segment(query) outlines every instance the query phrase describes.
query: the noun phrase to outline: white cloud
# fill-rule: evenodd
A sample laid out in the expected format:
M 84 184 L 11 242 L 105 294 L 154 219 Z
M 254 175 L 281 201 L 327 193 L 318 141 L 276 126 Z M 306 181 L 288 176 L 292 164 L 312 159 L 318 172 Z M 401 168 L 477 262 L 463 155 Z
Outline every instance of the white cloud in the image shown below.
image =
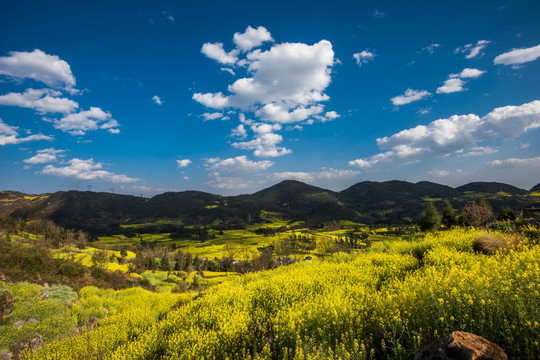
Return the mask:
M 5 123 L 0 118 L 0 147 L 9 144 L 19 144 L 25 142 L 43 140 L 51 141 L 54 139 L 53 137 L 40 134 L 25 136 L 27 137 L 20 137 L 18 132 L 19 128 L 14 126 L 11 126 Z
M 464 83 L 464 81 L 458 78 L 450 78 L 444 82 L 444 85 L 438 88 L 437 88 L 436 92 L 437 94 L 444 93 L 450 93 L 459 92 L 465 90 L 463 87 Z
M 237 148 L 249 150 L 254 150 L 254 155 L 258 157 L 277 157 L 286 155 L 292 153 L 292 151 L 283 147 L 277 145 L 283 141 L 282 136 L 273 132 L 274 131 L 281 130 L 281 126 L 278 124 L 273 125 L 267 124 L 252 124 L 250 127 L 254 134 L 254 139 L 250 141 L 233 143 L 232 146 Z
M 63 157 L 65 150 L 59 150 L 52 148 L 38 150 L 36 155 L 28 159 L 24 159 L 23 162 L 30 164 L 41 164 L 46 163 L 53 162 L 57 161 L 58 157 Z
M 201 49 L 201 52 L 208 57 L 222 64 L 235 64 L 238 59 L 237 58 L 238 50 L 233 50 L 228 53 L 223 49 L 223 43 L 204 43 Z
M 67 89 L 71 89 L 76 85 L 76 81 L 71 71 L 69 64 L 55 55 L 50 55 L 38 49 L 31 52 L 21 52 L 13 51 L 6 57 L 0 57 L 0 75 L 4 75 L 10 78 L 17 79 L 30 79 L 41 82 L 51 87 L 63 87 Z
M 48 165 L 40 172 L 43 174 L 74 178 L 84 180 L 100 180 L 115 183 L 129 183 L 141 180 L 140 179 L 132 178 L 125 175 L 119 175 L 100 169 L 104 168 L 102 163 L 94 163 L 94 159 L 81 160 L 83 159 L 73 158 L 66 163 L 70 165 L 63 167 L 56 167 L 52 165 Z
M 521 149 L 525 149 L 530 147 L 530 143 L 523 143 L 520 147 Z
M 431 55 L 434 54 L 435 50 L 435 49 L 440 47 L 440 44 L 435 43 L 430 45 L 428 45 L 421 50 Z
M 445 177 L 450 175 L 450 172 L 446 170 L 436 170 L 428 172 L 429 175 L 433 175 L 439 177 Z
M 234 42 L 241 51 L 246 52 L 250 50 L 255 47 L 258 47 L 264 43 L 264 42 L 273 41 L 273 39 L 269 31 L 265 28 L 261 26 L 255 29 L 248 25 L 244 33 L 235 33 L 233 39 Z
M 218 112 L 213 112 L 215 113 L 203 113 L 202 116 L 204 119 L 204 121 L 206 121 L 218 119 L 223 117 L 223 114 Z
M 183 159 L 181 160 L 176 160 L 177 164 L 178 167 L 182 168 L 186 167 L 193 162 L 189 159 Z
M 378 165 L 410 162 L 419 160 L 424 158 L 446 156 L 453 153 L 469 151 L 471 155 L 480 155 L 484 153 L 492 153 L 496 150 L 489 147 L 478 147 L 478 143 L 483 141 L 504 140 L 512 140 L 521 134 L 533 129 L 540 128 L 540 99 L 517 106 L 508 106 L 496 108 L 482 118 L 474 114 L 464 115 L 454 115 L 447 119 L 436 120 L 427 125 L 420 125 L 414 128 L 404 130 L 391 136 L 377 139 L 377 144 L 380 149 L 386 150 L 367 159 L 350 160 L 349 165 L 367 169 Z
M 236 75 L 235 71 L 234 70 L 230 68 L 225 68 L 223 67 L 219 69 L 222 71 L 224 71 L 229 73 L 234 76 Z
M 471 68 L 464 68 L 459 75 L 460 78 L 476 78 L 480 76 L 485 73 L 485 71 L 477 69 Z
M 487 146 L 489 147 L 474 147 L 471 148 L 466 152 L 459 156 L 461 157 L 465 157 L 478 156 L 492 154 L 498 152 L 498 149 L 494 148 Z
M 325 113 L 324 118 L 323 118 L 320 120 L 324 122 L 327 121 L 331 121 L 336 119 L 340 117 L 340 116 L 337 112 L 333 111 L 330 111 Z
M 533 158 L 512 158 L 501 160 L 496 160 L 488 162 L 488 164 L 495 167 L 496 166 L 510 166 L 533 167 L 540 167 L 540 157 L 537 157 Z
M 70 113 L 76 110 L 79 106 L 77 102 L 66 98 L 60 98 L 61 92 L 49 89 L 28 89 L 23 93 L 10 93 L 0 96 L 0 105 L 18 106 L 20 107 L 33 109 L 42 114 L 49 113 Z
M 163 103 L 162 99 L 158 96 L 156 95 L 152 97 L 152 101 L 153 100 L 155 104 L 160 105 L 164 104 Z
M 491 41 L 485 40 L 478 40 L 475 46 L 471 43 L 464 46 L 460 48 L 457 48 L 455 52 L 458 53 L 466 53 L 465 58 L 469 59 L 478 57 L 483 55 L 481 52 L 487 45 L 491 43 Z
M 373 53 L 366 50 L 357 53 L 353 53 L 353 57 L 356 61 L 358 66 L 361 67 L 362 65 L 367 63 L 373 60 L 375 56 Z
M 268 160 L 254 161 L 249 160 L 245 155 L 231 158 L 224 159 L 216 158 L 211 158 L 207 160 L 206 167 L 213 172 L 233 174 L 255 172 L 259 171 L 264 170 L 274 165 L 274 162 Z
M 221 109 L 225 107 L 229 106 L 229 99 L 220 92 L 214 94 L 208 93 L 204 94 L 200 93 L 194 93 L 192 98 L 196 101 L 210 108 L 217 109 Z
M 383 12 L 379 11 L 377 9 L 373 11 L 372 16 L 373 18 L 377 19 L 381 19 L 387 15 Z
M 528 62 L 534 61 L 540 57 L 540 44 L 531 48 L 514 49 L 508 52 L 498 55 L 494 60 L 494 64 L 511 65 L 520 64 Z
M 268 50 L 252 49 L 266 41 L 273 41 L 269 32 L 261 27 L 256 29 L 249 27 L 243 34 L 235 33 L 237 48 L 245 51 L 233 53 L 236 65 L 245 69 L 248 77 L 240 77 L 228 86 L 226 95 L 222 92 L 208 93 L 193 93 L 193 99 L 207 107 L 218 110 L 227 108 L 239 111 L 254 113 L 260 120 L 270 124 L 311 123 L 316 119 L 329 120 L 336 112 L 327 112 L 329 117 L 323 117 L 324 109 L 322 102 L 330 99 L 324 92 L 330 82 L 331 69 L 334 64 L 334 53 L 330 42 L 322 40 L 312 45 L 301 43 L 289 43 L 273 44 Z M 250 126 L 254 137 L 249 141 L 232 143 L 234 147 L 254 151 L 255 156 L 275 157 L 291 153 L 291 150 L 278 146 L 283 140 L 282 135 L 276 133 L 281 127 L 268 128 L 254 122 L 243 123 Z M 220 59 L 232 55 L 217 44 L 209 48 L 219 54 Z M 234 136 L 246 137 L 247 129 L 243 127 L 232 130 Z
M 231 134 L 231 136 L 236 137 L 241 139 L 245 139 L 247 136 L 247 132 L 243 124 L 239 124 L 236 128 L 234 128 Z
M 408 104 L 412 102 L 420 100 L 427 97 L 431 95 L 431 93 L 425 90 L 419 90 L 407 89 L 404 94 L 405 95 L 400 95 L 390 99 L 395 106 L 398 106 Z
M 333 180 L 340 179 L 357 176 L 361 172 L 352 170 L 343 170 L 335 169 L 329 168 L 331 169 L 322 169 L 321 171 L 307 172 L 277 172 L 272 174 L 272 177 L 276 180 L 296 180 L 304 182 L 313 182 L 317 180 Z
M 112 119 L 112 115 L 108 112 L 106 112 L 97 107 L 91 107 L 90 110 L 82 111 L 67 115 L 59 120 L 54 120 L 54 127 L 62 131 L 67 132 L 72 135 L 84 135 L 87 131 L 100 129 L 106 129 L 111 133 L 118 133 L 119 129 L 116 128 L 120 125 L 116 120 Z

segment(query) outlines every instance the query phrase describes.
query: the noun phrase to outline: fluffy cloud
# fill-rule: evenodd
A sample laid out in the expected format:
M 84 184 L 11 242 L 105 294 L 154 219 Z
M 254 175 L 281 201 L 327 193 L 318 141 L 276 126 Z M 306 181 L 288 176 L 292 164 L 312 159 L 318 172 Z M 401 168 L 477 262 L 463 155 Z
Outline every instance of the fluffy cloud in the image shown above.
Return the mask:
M 494 148 L 487 146 L 489 147 L 473 147 L 469 149 L 468 150 L 468 151 L 462 154 L 458 156 L 463 157 L 479 156 L 491 154 L 498 152 L 498 149 Z
M 235 64 L 238 59 L 237 58 L 238 50 L 233 50 L 228 53 L 223 49 L 223 43 L 204 43 L 201 49 L 201 52 L 208 57 L 222 64 Z
M 206 56 L 210 54 L 220 62 L 232 64 L 247 73 L 247 76 L 238 78 L 227 87 L 227 92 L 203 93 L 193 93 L 193 99 L 206 107 L 218 110 L 228 108 L 252 113 L 265 124 L 246 123 L 250 128 L 253 139 L 243 142 L 232 143 L 234 147 L 247 150 L 253 150 L 255 156 L 270 157 L 281 156 L 292 152 L 278 145 L 284 138 L 276 132 L 283 128 L 271 125 L 298 123 L 313 123 L 314 118 L 323 121 L 334 119 L 339 116 L 336 112 L 328 111 L 325 116 L 322 102 L 330 99 L 324 92 L 331 80 L 330 73 L 335 60 L 331 42 L 322 40 L 312 45 L 301 43 L 289 43 L 273 44 L 268 50 L 254 49 L 263 43 L 273 41 L 270 33 L 263 27 L 254 28 L 248 27 L 244 33 L 236 33 L 233 38 L 237 48 L 228 53 L 224 50 L 222 44 L 204 44 Z M 233 135 L 242 138 L 248 137 L 248 130 L 243 126 L 232 130 Z
M 480 40 L 474 45 L 471 43 L 464 46 L 456 49 L 455 53 L 466 53 L 465 58 L 470 59 L 478 57 L 484 54 L 480 53 L 487 45 L 491 43 L 491 41 L 485 40 Z
M 41 82 L 51 87 L 63 87 L 67 89 L 71 89 L 76 85 L 76 81 L 71 71 L 69 64 L 55 55 L 50 55 L 36 48 L 33 52 L 20 52 L 14 51 L 9 53 L 8 57 L 0 57 L 0 75 L 4 75 L 10 78 L 17 79 L 30 79 Z
M 43 135 L 41 134 L 29 135 L 25 137 L 20 137 L 18 132 L 19 128 L 14 126 L 11 126 L 5 123 L 0 118 L 0 147 L 9 144 L 19 144 L 25 142 L 43 140 L 52 141 L 54 138 L 50 136 Z
M 329 111 L 328 113 L 327 111 L 322 120 L 323 122 L 328 121 L 334 120 L 340 117 L 340 116 L 337 112 L 333 111 Z
M 152 101 L 153 100 L 155 104 L 160 105 L 164 104 L 163 103 L 162 99 L 158 96 L 156 95 L 152 97 Z
M 534 47 L 519 49 L 514 49 L 508 52 L 498 55 L 494 60 L 494 64 L 513 65 L 520 64 L 533 61 L 540 58 L 540 44 Z
M 265 42 L 274 41 L 269 31 L 265 28 L 261 26 L 255 29 L 248 25 L 244 33 L 235 33 L 233 39 L 234 42 L 241 51 L 246 52 L 250 50 L 255 47 L 259 47 L 261 45 Z
M 176 160 L 177 164 L 178 167 L 182 168 L 186 167 L 193 162 L 189 159 L 183 159 L 181 160 Z
M 476 78 L 480 76 L 485 73 L 485 71 L 477 69 L 471 68 L 464 68 L 459 75 L 460 78 Z
M 241 139 L 245 139 L 247 136 L 247 132 L 243 124 L 239 124 L 236 128 L 234 128 L 231 134 L 231 136 L 236 137 Z
M 356 61 L 358 66 L 361 67 L 362 65 L 367 63 L 373 60 L 375 56 L 373 53 L 366 50 L 357 53 L 353 53 L 353 57 Z
M 425 90 L 419 90 L 407 89 L 403 95 L 400 95 L 390 99 L 395 106 L 398 106 L 408 104 L 412 102 L 420 100 L 427 97 L 431 95 L 431 93 Z
M 40 164 L 53 162 L 57 161 L 58 157 L 63 157 L 65 150 L 59 150 L 52 148 L 38 150 L 36 155 L 28 159 L 22 160 L 28 164 Z
M 60 98 L 61 92 L 49 89 L 28 89 L 23 93 L 10 93 L 0 96 L 0 105 L 18 106 L 20 107 L 33 109 L 42 114 L 49 113 L 70 113 L 76 110 L 79 106 L 77 102 L 66 98 Z
M 249 126 L 254 134 L 254 139 L 249 141 L 232 143 L 232 146 L 242 149 L 250 150 L 254 150 L 254 155 L 258 157 L 277 157 L 292 153 L 292 151 L 277 145 L 283 141 L 283 137 L 280 135 L 273 132 L 276 131 L 281 130 L 281 126 L 277 124 L 272 125 L 268 124 L 258 124 L 256 123 Z
M 108 130 L 111 133 L 119 133 L 119 124 L 116 120 L 112 119 L 112 115 L 108 112 L 106 112 L 97 107 L 91 107 L 90 110 L 82 111 L 67 115 L 59 120 L 54 120 L 54 128 L 67 132 L 72 135 L 84 135 L 87 131 L 96 130 L 99 128 Z
M 312 182 L 315 180 L 315 176 L 312 173 L 308 172 L 277 172 L 271 175 L 276 180 L 295 180 L 305 182 Z
M 94 159 L 81 160 L 83 159 L 73 158 L 66 163 L 69 165 L 62 167 L 56 167 L 52 165 L 48 165 L 40 172 L 43 174 L 74 178 L 82 180 L 99 180 L 114 183 L 129 183 L 141 180 L 139 179 L 129 177 L 125 175 L 118 175 L 101 169 L 104 167 L 101 163 L 94 163 Z
M 349 165 L 365 169 L 374 167 L 378 165 L 410 162 L 430 157 L 445 156 L 454 153 L 466 153 L 470 156 L 491 153 L 497 151 L 489 147 L 477 147 L 479 142 L 498 139 L 507 140 L 513 139 L 525 132 L 540 127 L 540 99 L 518 106 L 507 106 L 497 108 L 481 118 L 475 114 L 463 115 L 454 115 L 447 119 L 439 119 L 427 125 L 420 125 L 414 128 L 404 130 L 391 136 L 377 139 L 378 147 L 387 151 L 375 155 L 368 159 L 357 159 L 349 162 Z
M 444 82 L 444 85 L 438 88 L 436 91 L 437 94 L 444 93 L 450 93 L 459 92 L 464 90 L 463 85 L 464 85 L 464 81 L 458 78 L 450 78 Z
M 488 164 L 495 167 L 504 166 L 510 166 L 533 167 L 540 167 L 540 157 L 537 157 L 533 158 L 512 158 L 501 160 L 496 160 L 488 162 Z
M 213 172 L 233 174 L 254 172 L 264 170 L 270 167 L 275 164 L 273 162 L 268 160 L 254 161 L 249 160 L 246 156 L 238 156 L 231 158 L 224 159 L 216 158 L 211 158 L 207 160 L 206 167 Z
M 206 121 L 218 119 L 223 117 L 223 114 L 218 112 L 213 112 L 215 113 L 203 113 L 202 116 L 204 119 Z

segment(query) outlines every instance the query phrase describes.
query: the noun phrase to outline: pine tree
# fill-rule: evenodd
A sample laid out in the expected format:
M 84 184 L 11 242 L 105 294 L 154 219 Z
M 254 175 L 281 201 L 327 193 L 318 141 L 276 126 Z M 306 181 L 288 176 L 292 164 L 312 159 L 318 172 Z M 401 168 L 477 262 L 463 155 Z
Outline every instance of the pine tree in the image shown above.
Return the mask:
M 439 227 L 441 220 L 437 210 L 432 203 L 428 203 L 419 220 L 418 221 L 418 225 L 421 231 L 431 231 L 435 230 Z
M 444 206 L 442 210 L 442 219 L 441 221 L 444 226 L 449 229 L 450 228 L 458 224 L 457 223 L 457 222 L 454 208 L 452 206 L 448 200 L 445 200 L 445 202 Z

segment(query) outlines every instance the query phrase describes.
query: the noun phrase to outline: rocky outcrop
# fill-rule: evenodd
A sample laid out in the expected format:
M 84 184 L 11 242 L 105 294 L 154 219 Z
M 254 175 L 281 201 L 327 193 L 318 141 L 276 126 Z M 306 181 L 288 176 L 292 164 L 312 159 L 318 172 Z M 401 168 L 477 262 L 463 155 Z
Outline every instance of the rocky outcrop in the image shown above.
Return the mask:
M 509 360 L 503 349 L 496 344 L 480 336 L 474 334 L 463 332 L 454 332 L 446 336 L 435 341 L 425 348 L 415 356 L 414 360 Z
M 32 352 L 37 350 L 43 346 L 44 340 L 42 335 L 36 332 L 31 339 L 19 341 L 11 346 L 10 350 L 13 355 L 13 359 L 21 359 L 23 355 L 26 350 L 32 351 Z
M 14 305 L 14 300 L 12 295 L 10 291 L 8 290 L 2 290 L 4 291 L 0 291 L 0 320 L 3 316 L 7 316 L 13 311 Z

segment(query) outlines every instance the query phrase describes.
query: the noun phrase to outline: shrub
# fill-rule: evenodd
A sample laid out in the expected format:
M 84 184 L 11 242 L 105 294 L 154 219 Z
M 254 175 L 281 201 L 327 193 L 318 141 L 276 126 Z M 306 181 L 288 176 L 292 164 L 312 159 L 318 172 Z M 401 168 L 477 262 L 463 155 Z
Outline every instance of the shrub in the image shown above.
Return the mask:
M 519 236 L 515 235 L 511 236 L 504 236 L 500 234 L 494 234 L 485 232 L 487 233 L 482 233 L 476 237 L 473 243 L 473 249 L 478 252 L 488 255 L 494 254 L 499 251 L 505 251 L 516 247 L 524 239 Z

